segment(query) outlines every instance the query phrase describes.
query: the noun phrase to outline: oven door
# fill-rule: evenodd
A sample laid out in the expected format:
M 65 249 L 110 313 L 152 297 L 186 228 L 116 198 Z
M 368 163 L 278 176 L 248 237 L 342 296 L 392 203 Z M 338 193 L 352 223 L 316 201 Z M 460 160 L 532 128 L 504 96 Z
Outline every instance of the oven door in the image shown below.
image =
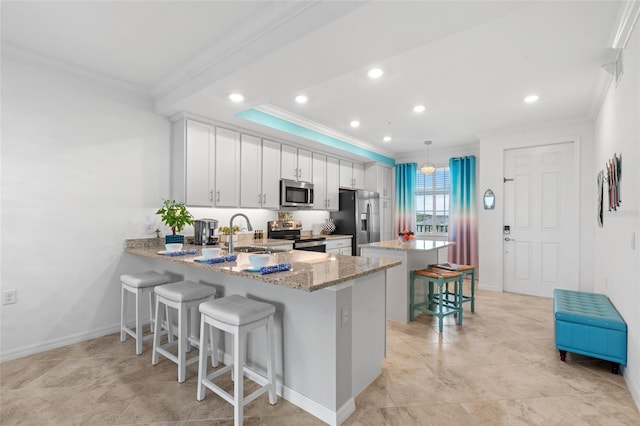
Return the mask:
M 317 252 L 321 252 L 326 253 L 326 241 L 322 240 L 323 241 L 304 241 L 294 242 L 293 249 L 295 250 L 312 251 Z

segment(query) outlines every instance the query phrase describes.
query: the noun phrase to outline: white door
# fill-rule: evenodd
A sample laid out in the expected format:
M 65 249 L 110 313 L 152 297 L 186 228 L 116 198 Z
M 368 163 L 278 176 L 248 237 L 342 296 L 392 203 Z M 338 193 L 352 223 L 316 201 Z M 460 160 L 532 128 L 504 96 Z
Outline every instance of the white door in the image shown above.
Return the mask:
M 504 157 L 505 180 L 504 185 L 504 220 L 503 239 L 504 291 L 552 298 L 554 288 L 578 289 L 578 253 L 579 249 L 578 216 L 579 188 L 575 171 L 573 142 L 533 147 L 505 150 Z

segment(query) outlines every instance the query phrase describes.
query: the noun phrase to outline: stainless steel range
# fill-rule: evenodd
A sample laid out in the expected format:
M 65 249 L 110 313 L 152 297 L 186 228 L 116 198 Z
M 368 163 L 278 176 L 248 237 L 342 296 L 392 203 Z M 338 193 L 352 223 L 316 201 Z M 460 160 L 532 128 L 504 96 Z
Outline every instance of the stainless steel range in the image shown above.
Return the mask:
M 301 238 L 302 222 L 293 220 L 291 221 L 267 221 L 267 237 L 271 239 L 283 239 L 293 241 L 293 250 L 299 250 L 321 252 L 326 252 L 326 239 L 322 237 Z

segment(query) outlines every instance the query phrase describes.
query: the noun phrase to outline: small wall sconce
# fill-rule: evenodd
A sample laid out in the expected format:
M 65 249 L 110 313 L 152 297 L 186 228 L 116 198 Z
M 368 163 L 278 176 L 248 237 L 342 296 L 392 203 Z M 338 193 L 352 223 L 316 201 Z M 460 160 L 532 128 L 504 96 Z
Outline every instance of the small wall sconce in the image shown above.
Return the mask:
M 484 209 L 494 209 L 495 205 L 495 196 L 492 190 L 491 189 L 487 189 L 484 194 L 484 195 L 483 199 Z

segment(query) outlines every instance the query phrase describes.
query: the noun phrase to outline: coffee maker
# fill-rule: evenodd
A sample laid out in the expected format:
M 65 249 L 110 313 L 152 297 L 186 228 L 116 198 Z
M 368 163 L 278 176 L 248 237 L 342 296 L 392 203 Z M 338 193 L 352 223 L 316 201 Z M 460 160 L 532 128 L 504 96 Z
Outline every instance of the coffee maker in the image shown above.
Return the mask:
M 212 219 L 198 219 L 194 221 L 194 244 L 199 245 L 217 245 L 218 243 L 219 237 L 215 235 L 215 231 L 218 227 L 218 220 Z

